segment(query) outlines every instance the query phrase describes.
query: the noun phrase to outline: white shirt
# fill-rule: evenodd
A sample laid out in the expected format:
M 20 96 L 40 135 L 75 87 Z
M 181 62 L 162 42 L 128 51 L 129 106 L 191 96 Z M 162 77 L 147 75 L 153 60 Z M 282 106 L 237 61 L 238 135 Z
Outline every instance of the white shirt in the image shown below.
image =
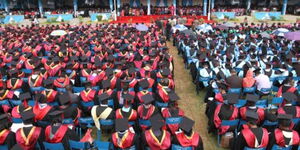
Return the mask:
M 272 85 L 270 81 L 268 76 L 263 74 L 261 74 L 255 77 L 257 89 L 258 90 L 260 91 L 262 88 L 271 88 Z

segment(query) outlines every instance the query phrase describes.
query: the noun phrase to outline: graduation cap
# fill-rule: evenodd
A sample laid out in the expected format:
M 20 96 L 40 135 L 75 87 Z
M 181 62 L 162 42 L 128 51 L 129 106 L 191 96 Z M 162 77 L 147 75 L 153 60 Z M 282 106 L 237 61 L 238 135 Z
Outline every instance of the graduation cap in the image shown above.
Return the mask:
M 38 93 L 35 95 L 35 100 L 39 102 L 40 103 L 46 103 L 46 96 L 44 94 Z
M 32 110 L 27 110 L 29 111 L 25 111 L 21 113 L 21 117 L 23 121 L 27 121 L 32 119 L 36 116 L 35 115 Z
M 18 63 L 19 62 L 13 61 L 10 63 L 12 66 L 16 66 Z
M 78 57 L 76 56 L 72 56 L 70 57 L 72 61 L 78 61 Z
M 113 63 L 117 66 L 118 65 L 123 65 L 123 63 L 119 61 L 117 61 Z
M 166 68 L 161 70 L 161 74 L 164 76 L 166 76 L 170 75 L 171 72 L 169 71 L 171 70 Z
M 277 117 L 277 119 L 282 120 L 290 120 L 294 117 L 290 114 L 278 114 Z
M 141 97 L 144 102 L 144 104 L 149 104 L 153 102 L 154 100 L 153 96 L 149 94 L 145 95 Z
M 187 117 L 183 117 L 182 120 L 179 125 L 179 128 L 186 132 L 190 132 L 192 129 L 195 122 L 196 121 L 194 121 Z
M 18 74 L 18 70 L 14 69 L 12 70 L 10 70 L 9 73 L 11 76 L 16 75 Z
M 255 111 L 249 110 L 247 111 L 246 112 L 246 116 L 248 121 L 256 121 L 258 118 L 259 120 L 258 115 Z
M 236 104 L 238 100 L 239 96 L 238 94 L 234 93 L 230 93 L 226 95 L 226 98 L 228 102 L 228 104 Z
M 60 61 L 59 56 L 58 58 L 57 56 L 53 58 L 53 62 L 59 62 Z
M 135 73 L 136 71 L 137 70 L 133 67 L 131 67 L 128 69 L 128 73 L 131 74 Z
M 180 97 L 173 91 L 168 94 L 168 95 L 171 102 L 174 102 L 180 99 Z
M 95 58 L 95 66 L 97 67 L 101 67 L 102 64 L 100 60 L 96 60 Z
M 19 144 L 15 144 L 11 149 L 12 150 L 23 150 L 23 149 Z
M 154 130 L 158 130 L 162 127 L 163 127 L 165 123 L 164 122 L 164 118 L 158 113 L 156 113 L 156 114 L 152 116 L 149 120 L 150 120 L 152 129 Z
M 102 88 L 105 89 L 110 87 L 110 81 L 108 80 L 103 80 L 102 83 Z
M 141 88 L 146 89 L 149 87 L 149 83 L 147 79 L 144 79 L 139 81 L 139 85 Z
M 285 100 L 289 102 L 296 101 L 297 100 L 297 96 L 293 93 L 290 92 L 286 92 L 282 94 L 282 96 Z
M 113 75 L 113 69 L 111 68 L 107 68 L 105 71 L 106 76 L 110 76 Z
M 121 96 L 126 100 L 133 100 L 134 98 L 135 97 L 130 94 L 125 94 Z
M 80 59 L 83 63 L 84 62 L 88 61 L 88 57 L 86 56 L 81 56 Z
M 69 103 L 70 101 L 70 95 L 68 93 L 64 93 L 60 95 L 59 96 L 58 98 L 60 105 L 64 105 Z
M 43 82 L 44 86 L 48 86 L 53 84 L 53 80 L 49 79 L 45 79 L 47 80 L 43 80 Z
M 22 100 L 26 100 L 31 99 L 31 94 L 28 92 L 20 94 L 19 99 Z
M 100 103 L 105 100 L 107 100 L 111 97 L 106 93 L 104 93 L 98 96 L 98 100 Z
M 247 94 L 246 96 L 246 100 L 250 102 L 254 102 L 254 103 L 258 101 L 259 100 L 259 96 L 257 95 L 251 94 Z
M 115 128 L 117 132 L 124 131 L 128 129 L 128 123 L 129 125 L 128 120 L 127 118 L 123 118 L 121 119 L 116 119 L 115 122 Z
M 0 117 L 0 125 L 7 124 L 5 123 L 9 122 L 8 118 L 8 114 L 1 114 Z
M 50 113 L 49 114 L 50 118 L 52 118 L 52 120 L 59 118 L 61 118 L 63 113 L 63 111 L 57 110 L 54 111 Z

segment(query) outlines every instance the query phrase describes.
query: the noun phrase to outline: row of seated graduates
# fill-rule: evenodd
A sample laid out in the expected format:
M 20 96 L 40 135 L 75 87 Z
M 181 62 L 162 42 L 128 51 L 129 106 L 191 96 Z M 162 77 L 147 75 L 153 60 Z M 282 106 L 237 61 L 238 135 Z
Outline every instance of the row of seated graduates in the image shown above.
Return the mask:
M 286 45 L 298 46 L 299 42 L 292 42 L 280 37 L 273 39 L 266 39 L 250 33 L 250 40 L 239 39 L 234 43 L 230 37 L 237 33 L 227 33 L 228 29 L 220 33 L 218 29 L 214 30 L 219 33 L 210 32 L 200 34 L 200 39 L 186 36 L 178 32 L 175 36 L 174 40 L 178 47 L 179 54 L 183 54 L 184 61 L 190 69 L 195 83 L 198 83 L 199 70 L 204 69 L 210 70 L 209 75 L 213 74 L 216 76 L 208 76 L 212 81 L 207 80 L 207 95 L 204 99 L 208 106 L 212 106 L 206 112 L 209 119 L 209 132 L 215 133 L 219 135 L 225 134 L 227 129 L 233 131 L 237 129 L 239 130 L 249 121 L 246 114 L 254 110 L 258 118 L 254 120 L 256 125 L 266 127 L 271 134 L 279 125 L 277 121 L 279 115 L 284 114 L 291 115 L 292 121 L 291 126 L 294 130 L 299 132 L 297 121 L 299 117 L 298 108 L 299 92 L 293 83 L 293 79 L 297 79 L 299 75 L 299 63 L 297 59 L 299 53 L 296 49 L 290 48 Z M 251 93 L 255 95 L 247 95 L 243 92 L 242 83 L 239 87 L 239 92 L 232 99 L 230 91 L 230 85 L 225 82 L 228 77 L 232 76 L 230 70 L 237 69 L 240 77 L 245 77 L 247 70 L 254 68 L 256 74 L 260 73 L 267 76 L 267 80 L 271 80 L 274 75 L 280 77 L 284 75 L 285 79 L 275 80 L 272 81 L 273 86 L 269 92 L 261 94 L 271 98 L 268 106 L 268 102 L 261 106 L 257 104 L 257 100 L 262 100 L 260 96 L 256 92 L 254 83 L 254 89 Z M 267 27 L 256 28 L 255 26 L 251 27 L 245 27 L 239 26 L 241 34 L 243 34 L 243 28 L 248 28 L 248 31 L 254 30 L 262 31 L 273 30 L 280 27 L 280 25 L 274 25 L 271 29 Z M 239 49 L 244 54 L 239 56 L 228 53 L 232 48 L 236 43 Z M 229 121 L 237 120 L 235 125 L 230 126 L 226 125 L 222 125 L 222 121 Z M 246 95 L 246 103 L 239 106 L 239 99 L 245 99 Z M 290 26 L 291 31 L 300 27 L 294 25 Z M 252 45 L 258 41 L 262 41 L 262 45 Z M 218 98 L 220 94 L 225 101 L 220 102 Z M 228 61 L 232 58 L 237 58 L 235 62 Z M 189 54 L 185 48 L 184 47 L 190 47 Z M 218 88 L 218 92 L 214 92 L 215 90 L 211 87 Z M 242 50 L 249 48 L 248 53 Z M 224 34 L 228 34 L 227 41 Z M 223 50 L 227 44 L 227 51 Z M 296 58 L 296 62 L 291 60 Z M 228 73 L 223 71 L 228 69 Z M 258 48 L 260 48 L 256 51 L 252 51 Z M 270 142 L 272 147 L 274 143 Z M 218 63 L 217 67 L 213 66 Z M 214 74 L 215 70 L 219 71 Z M 270 139 L 274 138 L 273 134 Z M 237 79 L 236 82 L 241 83 Z M 250 53 L 253 53 L 249 58 Z M 300 141 L 295 139 L 295 142 Z M 241 144 L 239 143 L 233 146 Z M 274 101 L 279 99 L 279 101 Z
M 111 99 L 113 93 L 118 93 L 117 88 L 115 91 L 116 80 L 120 74 L 119 78 L 124 75 L 119 81 L 127 84 L 129 79 L 134 87 L 140 79 L 136 78 L 132 78 L 132 74 L 128 73 L 139 74 L 142 78 L 146 78 L 149 87 L 150 80 L 158 82 L 150 77 L 161 76 L 166 72 L 169 79 L 160 79 L 161 86 L 156 91 L 154 86 L 152 90 L 156 93 L 164 93 L 162 97 L 167 103 L 169 100 L 169 92 L 174 93 L 172 81 L 171 65 L 172 59 L 167 50 L 164 39 L 154 26 L 150 27 L 148 34 L 138 32 L 133 26 L 120 24 L 118 25 L 97 25 L 93 27 L 88 25 L 84 25 L 72 27 L 68 25 L 54 26 L 11 27 L 7 27 L 2 35 L 4 39 L 2 45 L 8 51 L 2 51 L 1 64 L 3 68 L 2 72 L 3 82 L 2 98 L 10 102 L 12 98 L 22 102 L 21 105 L 8 107 L 4 112 L 11 113 L 14 118 L 22 118 L 21 114 L 28 109 L 33 109 L 35 114 L 35 121 L 39 126 L 44 127 L 48 125 L 50 121 L 45 118 L 50 118 L 52 109 L 58 108 L 56 103 L 52 104 L 54 100 L 60 105 L 66 105 L 72 109 L 76 115 L 64 114 L 66 116 L 77 116 L 72 118 L 75 122 L 79 115 L 78 110 L 82 111 L 81 115 L 93 116 L 95 125 L 101 120 L 111 119 L 110 118 L 114 119 L 114 113 L 117 108 L 113 106 L 113 111 L 103 116 L 101 111 L 97 111 L 100 105 L 91 105 L 84 109 L 78 109 L 84 100 L 100 104 L 100 101 Z M 74 93 L 67 85 L 86 86 L 87 88 L 79 94 L 79 99 L 80 103 L 71 105 L 70 101 L 73 101 Z M 56 29 L 61 29 L 74 32 L 66 36 L 58 37 L 48 37 L 40 39 L 39 34 L 49 34 Z M 147 120 L 154 114 L 141 112 L 143 119 Z M 155 110 L 159 115 L 161 110 L 157 106 L 150 104 L 151 110 Z M 98 92 L 91 92 L 90 85 L 93 87 L 99 86 Z M 94 37 L 84 41 L 82 40 L 88 37 L 86 33 L 91 33 Z M 18 35 L 20 39 L 31 41 L 29 42 L 15 40 Z M 56 100 L 55 91 L 62 97 Z M 69 96 L 61 95 L 66 92 L 71 98 L 63 98 Z M 34 99 L 34 104 L 30 105 L 30 99 Z M 96 113 L 88 113 L 94 109 L 96 109 Z M 127 69 L 115 69 L 121 66 Z M 80 81 L 89 81 L 83 85 Z M 125 63 L 115 63 L 122 60 Z M 123 36 L 119 35 L 124 33 L 128 34 Z M 95 35 L 101 37 L 100 41 Z M 154 97 L 147 94 L 150 99 Z M 82 38 L 77 40 L 77 35 Z M 142 39 L 147 39 L 147 41 L 140 41 Z M 172 88 L 164 88 L 165 85 Z M 129 97 L 133 97 L 127 94 L 123 94 Z M 138 107 L 146 107 L 143 104 Z M 110 131 L 114 125 L 110 125 Z M 36 39 L 36 41 L 28 40 L 30 39 Z M 139 41 L 137 44 L 130 44 Z M 50 99 L 49 103 L 44 102 Z M 85 76 L 85 80 L 80 78 Z M 111 40 L 113 34 L 114 40 Z M 77 74 L 80 77 L 76 79 Z M 94 95 L 90 97 L 87 95 Z

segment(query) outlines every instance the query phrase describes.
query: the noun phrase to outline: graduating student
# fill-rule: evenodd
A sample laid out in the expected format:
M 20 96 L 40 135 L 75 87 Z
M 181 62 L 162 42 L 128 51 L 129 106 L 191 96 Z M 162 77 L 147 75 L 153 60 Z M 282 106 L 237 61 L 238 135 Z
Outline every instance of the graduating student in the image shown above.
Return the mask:
M 11 131 L 10 132 L 11 121 L 10 123 L 8 114 L 1 114 L 0 117 L 0 145 L 7 145 L 8 149 L 11 149 L 16 143 L 15 133 Z
M 58 100 L 58 92 L 53 89 L 53 80 L 49 79 L 47 79 L 43 81 L 43 84 L 45 88 L 46 89 L 41 92 L 41 93 L 46 96 L 47 102 L 48 103 L 57 102 Z
M 226 133 L 227 132 L 232 131 L 238 127 L 236 126 L 224 126 L 220 124 L 222 124 L 222 120 L 234 120 L 238 118 L 239 116 L 239 112 L 238 108 L 233 105 L 236 104 L 238 100 L 239 96 L 238 94 L 231 93 L 226 95 L 226 101 L 223 103 L 218 104 L 214 112 L 215 113 L 210 116 L 208 116 L 209 120 L 208 124 L 209 126 L 209 132 L 215 132 L 217 129 L 219 134 L 221 135 Z
M 38 87 L 42 86 L 43 80 L 43 78 L 40 74 L 39 76 L 40 71 L 39 71 L 40 69 L 38 68 L 36 69 L 35 69 L 33 74 L 32 75 L 28 77 L 28 85 L 31 87 Z
M 54 80 L 53 85 L 57 88 L 64 88 L 68 85 L 71 84 L 70 79 L 65 73 L 66 72 L 62 72 L 59 76 L 59 77 Z
M 232 149 L 235 150 L 244 150 L 244 148 L 266 148 L 268 144 L 269 140 L 269 136 L 268 131 L 264 128 L 259 127 L 256 122 L 259 118 L 258 114 L 253 111 L 248 111 L 246 112 L 247 128 L 242 129 L 240 133 L 235 140 L 235 142 Z
M 50 119 L 49 113 L 50 113 L 56 109 L 51 106 L 47 104 L 46 96 L 42 94 L 39 93 L 35 95 L 36 104 L 35 105 L 33 108 L 33 112 L 35 115 L 35 121 L 49 121 Z M 42 126 L 44 127 L 43 124 Z
M 34 113 L 31 110 L 27 111 L 26 111 L 21 114 L 24 126 L 16 131 L 16 140 L 19 145 L 25 150 L 34 150 L 36 147 L 38 143 L 42 150 L 43 149 L 43 145 L 42 143 L 44 140 L 44 132 L 42 128 L 33 125 L 34 121 L 34 117 L 35 117 Z
M 75 122 L 73 123 L 77 124 L 78 119 L 81 115 L 81 110 L 77 107 L 73 105 L 71 105 L 71 98 L 68 93 L 64 93 L 60 95 L 59 96 L 59 108 L 62 112 L 63 111 L 64 118 L 70 118 Z
M 115 128 L 116 132 L 113 133 L 110 140 L 112 143 L 114 147 L 114 149 L 118 150 L 132 149 L 140 149 L 139 144 L 140 146 L 140 142 L 138 134 L 136 134 L 133 128 L 128 124 L 128 120 L 125 118 L 121 118 L 123 119 L 116 119 L 115 122 Z
M 51 125 L 47 126 L 45 130 L 45 141 L 49 143 L 62 143 L 65 149 L 70 149 L 69 146 L 69 140 L 79 141 L 79 137 L 76 133 L 75 130 L 71 130 L 67 125 L 63 125 L 62 123 L 63 117 L 62 118 L 63 112 L 64 111 L 59 111 L 57 110 L 50 113 L 49 116 L 51 116 L 51 121 L 52 119 Z
M 124 104 L 123 107 L 116 110 L 116 119 L 127 118 L 130 124 L 131 125 L 135 125 L 135 123 L 137 119 L 137 111 L 132 108 L 132 104 L 134 103 L 134 98 L 133 96 L 129 94 L 124 94 L 126 95 L 123 95 Z
M 284 92 L 282 96 L 284 100 L 284 104 L 283 106 L 278 108 L 278 114 L 288 114 L 292 115 L 293 118 L 300 118 L 300 107 L 298 106 L 294 106 L 293 107 L 292 102 L 297 100 L 297 96 L 293 93 L 287 92 L 285 94 Z M 291 127 L 292 127 L 295 125 L 292 123 Z
M 155 100 L 154 99 L 152 95 L 145 95 L 143 96 L 142 97 L 142 98 L 144 102 L 142 105 L 138 106 L 138 111 L 137 109 L 139 119 L 140 119 L 140 128 L 144 130 L 148 128 L 149 126 L 147 124 L 143 124 L 141 121 L 142 120 L 148 120 L 155 114 L 159 112 L 158 108 L 154 105 L 151 103 Z
M 167 130 L 163 129 L 163 127 L 165 124 L 163 117 L 159 114 L 158 113 L 153 116 L 152 116 L 150 120 L 151 124 L 151 128 L 145 131 L 141 136 L 143 145 L 141 148 L 141 149 L 145 149 L 149 148 L 152 150 L 165 150 L 170 149 L 171 145 L 171 135 Z
M 173 92 L 169 94 L 170 101 L 168 107 L 164 108 L 161 109 L 161 113 L 164 118 L 177 117 L 183 117 L 184 115 L 184 114 L 183 110 L 178 107 L 177 100 L 179 100 L 180 99 L 176 93 L 174 92 Z M 169 130 L 172 133 L 170 134 L 175 134 L 175 133 L 178 129 L 179 128 L 179 124 L 177 123 L 173 124 L 167 124 L 167 126 Z
M 138 105 L 139 104 L 141 104 L 145 101 L 141 98 L 145 95 L 149 95 L 147 94 L 152 95 L 153 95 L 153 92 L 151 92 L 148 90 L 150 86 L 148 81 L 146 80 L 141 80 L 139 83 L 139 90 L 140 88 L 139 92 L 137 92 Z
M 115 118 L 115 114 L 114 110 L 110 107 L 108 105 L 108 101 L 110 98 L 111 97 L 107 94 L 105 93 L 98 96 L 98 100 L 100 105 L 96 105 L 92 107 L 91 111 L 91 115 L 94 121 L 95 125 L 98 129 L 98 130 L 111 131 L 112 131 L 113 127 L 112 125 L 100 125 L 99 121 L 102 120 L 113 120 Z
M 183 117 L 183 119 L 179 125 L 179 129 L 176 133 L 175 131 L 175 135 L 172 141 L 172 145 L 173 144 L 180 146 L 184 148 L 189 147 L 196 150 L 203 150 L 203 143 L 201 138 L 199 134 L 193 131 L 193 129 L 192 129 L 195 122 L 187 117 Z
M 251 94 L 247 94 L 246 97 L 247 102 L 246 106 L 242 107 L 239 112 L 240 112 L 240 116 L 243 120 L 248 121 L 246 115 L 246 114 L 248 111 L 252 111 L 258 114 L 258 120 L 255 122 L 258 124 L 262 123 L 263 120 L 264 122 L 265 113 L 263 108 L 260 108 L 256 106 L 256 102 L 259 100 L 259 96 L 257 95 Z
M 270 134 L 270 138 L 269 143 L 267 149 L 268 150 L 280 149 L 285 148 L 290 148 L 293 150 L 297 150 L 299 145 L 299 141 L 300 141 L 298 132 L 290 129 L 292 115 L 286 114 L 278 114 L 277 119 L 278 117 L 279 127 L 274 130 L 275 131 Z
M 294 86 L 294 80 L 291 78 L 287 78 L 287 79 L 283 81 L 283 85 L 279 87 L 278 91 L 276 96 L 279 97 L 281 97 L 283 93 L 289 92 L 292 93 L 297 94 L 297 90 Z
M 13 69 L 9 71 L 10 75 L 10 79 L 8 79 L 6 85 L 8 89 L 13 90 L 17 90 L 21 89 L 24 92 L 30 92 L 30 89 L 28 84 L 22 80 L 18 78 L 18 70 L 14 69 Z

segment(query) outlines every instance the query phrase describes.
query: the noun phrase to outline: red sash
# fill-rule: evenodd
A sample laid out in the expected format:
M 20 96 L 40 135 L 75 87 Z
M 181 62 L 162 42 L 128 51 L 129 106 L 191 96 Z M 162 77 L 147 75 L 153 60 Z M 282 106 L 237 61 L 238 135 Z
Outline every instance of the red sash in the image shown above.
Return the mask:
M 56 75 L 60 70 L 61 69 L 60 65 L 57 65 L 53 67 L 50 67 L 49 74 L 51 76 L 56 76 Z
M 219 134 L 223 134 L 227 132 L 227 130 L 231 127 L 229 126 L 221 126 L 222 121 L 219 117 L 220 110 L 223 104 L 219 104 L 216 108 L 214 115 L 214 123 L 216 128 L 218 128 L 219 132 Z M 231 120 L 235 120 L 238 116 L 238 108 L 234 107 L 233 113 L 232 114 L 230 118 L 228 119 Z
M 140 103 L 142 103 L 145 101 L 141 98 L 145 95 L 148 94 L 152 95 L 152 92 L 147 91 L 149 90 L 144 90 L 137 93 L 137 95 Z
M 82 99 L 84 102 L 88 102 L 93 100 L 96 93 L 96 91 L 91 89 L 90 90 L 86 92 L 85 90 L 81 91 L 80 95 Z
M 137 82 L 136 78 L 135 80 L 134 78 L 129 84 L 129 88 L 134 88 Z
M 7 88 L 14 90 L 17 89 L 21 88 L 21 87 L 23 83 L 23 81 L 19 79 L 18 78 L 13 86 L 12 81 L 11 79 L 9 80 L 8 81 Z
M 5 90 L 5 92 L 1 97 L 0 95 L 0 100 L 8 99 L 12 99 L 13 97 L 13 93 L 14 95 L 13 91 Z
M 114 77 L 110 80 L 111 85 L 110 86 L 111 89 L 114 89 L 117 81 L 117 79 L 118 78 Z
M 11 114 L 12 112 L 12 117 L 15 118 L 21 118 L 20 112 L 19 109 L 20 105 L 19 105 L 17 106 L 16 106 L 13 108 Z M 32 108 L 33 107 L 29 106 L 22 112 L 32 109 Z
M 42 120 L 51 109 L 53 107 L 49 106 L 49 105 L 42 109 L 39 108 L 38 104 L 36 104 L 33 108 L 33 112 L 35 115 L 35 121 L 37 121 Z
M 152 130 L 153 129 L 148 129 L 150 130 L 145 131 L 145 138 L 147 142 L 147 143 L 151 150 L 166 150 L 170 148 L 171 144 L 171 138 L 170 133 L 164 130 L 162 132 L 163 135 L 162 136 L 161 141 L 158 140 L 154 134 Z
M 281 86 L 278 90 L 276 97 L 281 97 L 282 95 L 282 87 L 284 86 Z M 290 87 L 286 92 L 294 93 L 297 89 L 294 87 Z
M 25 60 L 25 65 L 26 69 L 28 69 L 32 70 L 36 67 L 28 62 L 31 60 L 29 58 L 26 62 Z
M 252 129 L 244 129 L 242 130 L 242 134 L 248 146 L 248 147 L 253 148 L 263 148 L 267 147 L 268 142 L 269 140 L 268 131 L 266 129 L 262 128 L 263 132 L 263 134 L 261 142 L 259 146 L 257 147 L 255 147 L 255 142 L 257 137 L 255 135 L 251 130 Z
M 52 128 L 51 126 L 47 126 L 45 130 L 45 134 L 46 138 L 45 140 L 50 143 L 58 143 L 62 142 L 62 138 L 63 139 L 65 135 L 68 130 L 68 126 L 64 125 L 61 125 L 58 130 L 57 130 L 52 138 L 50 138 L 50 134 L 52 134 L 51 132 Z
M 82 69 L 81 74 L 83 77 L 88 77 L 89 75 L 89 73 L 84 69 Z
M 132 146 L 133 146 L 134 143 L 133 142 L 135 134 L 130 132 L 129 130 L 128 132 L 124 134 L 122 138 L 120 140 L 118 133 L 116 132 L 112 134 L 112 141 L 115 147 L 123 149 L 130 148 Z
M 176 136 L 177 139 L 182 147 L 192 147 L 194 148 L 198 146 L 199 141 L 200 137 L 198 133 L 193 132 L 191 136 L 190 137 L 186 136 L 182 131 L 181 133 L 177 133 Z
M 133 109 L 132 108 L 129 116 L 128 119 L 127 117 L 128 121 L 135 121 L 137 118 L 137 112 Z M 121 108 L 117 110 L 116 111 L 116 119 L 121 119 L 125 117 L 122 115 L 122 109 Z
M 54 81 L 54 86 L 58 87 L 59 88 L 63 88 L 68 85 L 70 84 L 70 80 L 67 76 L 66 78 L 58 78 L 55 80 Z
M 161 98 L 163 101 L 164 102 L 166 103 L 169 102 L 169 96 L 167 92 L 166 92 L 164 88 L 160 88 L 162 89 L 159 89 L 159 94 Z
M 37 79 L 33 81 L 34 80 L 30 77 L 28 81 L 28 83 L 30 86 L 31 87 L 38 87 L 42 85 L 43 78 L 42 77 L 38 75 Z
M 10 130 L 5 129 L 1 131 L 0 134 L 0 145 L 6 144 L 4 143 L 6 139 L 10 132 Z
M 25 150 L 34 150 L 35 148 L 36 143 L 39 137 L 41 132 L 41 128 L 39 127 L 32 127 L 32 128 L 26 138 L 24 131 L 23 132 L 23 128 L 20 128 L 16 133 L 16 139 L 17 143 L 21 145 L 21 147 Z
M 221 93 L 217 93 L 215 96 L 215 100 L 221 103 L 225 102 L 224 101 L 223 97 Z
M 149 84 L 149 88 L 153 87 L 154 82 L 156 82 L 151 78 L 147 78 L 147 80 Z
M 264 110 L 261 108 L 257 108 L 256 112 L 258 115 L 259 119 L 257 120 L 257 124 L 258 123 L 264 120 Z M 240 115 L 243 120 L 247 120 L 246 117 L 246 111 L 248 110 L 247 106 L 240 108 Z
M 47 103 L 48 101 L 49 103 L 54 102 L 56 95 L 57 95 L 57 91 L 55 91 L 51 89 L 50 91 L 42 91 L 42 95 L 43 93 L 46 97 L 47 99 Z
M 281 147 L 285 147 L 286 145 L 284 138 L 284 136 L 282 130 L 281 130 L 277 128 L 274 132 L 275 132 L 275 136 L 276 144 L 280 146 Z M 292 145 L 298 145 L 299 143 L 299 136 L 297 132 L 296 131 L 292 131 L 293 133 L 292 140 L 291 138 L 292 142 Z
M 296 115 L 295 116 L 296 118 L 300 118 L 300 107 L 299 106 L 295 106 L 296 110 Z M 280 107 L 278 110 L 278 114 L 286 114 L 285 109 L 284 111 L 283 107 Z M 293 115 L 292 113 L 291 115 Z
M 155 110 L 155 106 L 151 105 L 150 108 L 149 108 L 146 116 L 143 116 L 144 106 L 142 105 L 141 104 L 138 108 L 138 112 L 139 118 L 146 120 L 150 119 L 150 118 L 154 112 Z

